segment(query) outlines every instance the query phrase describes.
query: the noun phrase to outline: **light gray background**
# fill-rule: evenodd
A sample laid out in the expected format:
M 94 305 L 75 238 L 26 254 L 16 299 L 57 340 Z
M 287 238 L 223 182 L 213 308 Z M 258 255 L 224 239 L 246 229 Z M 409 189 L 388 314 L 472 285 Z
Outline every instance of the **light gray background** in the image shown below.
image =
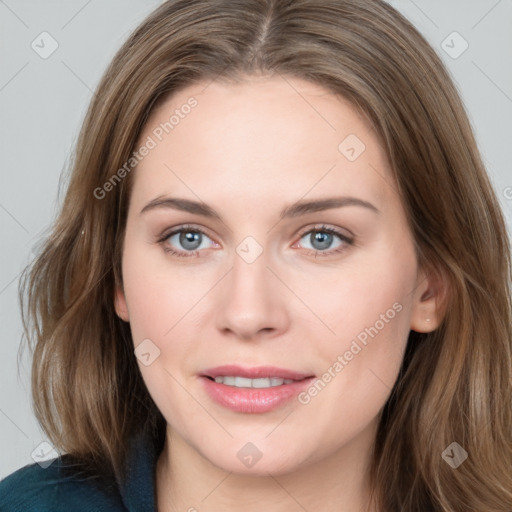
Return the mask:
M 0 167 L 1 171 L 0 220 L 2 246 L 0 272 L 0 366 L 0 479 L 21 466 L 55 455 L 45 443 L 46 439 L 32 412 L 30 394 L 30 359 L 26 349 L 18 370 L 17 357 L 22 331 L 17 292 L 18 279 L 22 268 L 33 258 L 32 249 L 56 214 L 60 201 L 58 194 L 60 176 L 67 164 L 92 92 L 108 63 L 127 36 L 150 11 L 160 4 L 160 0 L 0 0 Z M 466 106 L 491 178 L 505 212 L 510 232 L 512 223 L 512 0 L 388 0 L 391 4 L 408 17 L 436 49 L 448 66 L 458 86 Z M 58 49 L 45 60 L 31 47 L 33 40 L 48 51 L 50 40 L 39 34 L 46 31 L 58 42 Z M 455 31 L 470 45 L 458 58 L 452 58 L 443 48 L 455 55 L 463 49 L 464 42 Z

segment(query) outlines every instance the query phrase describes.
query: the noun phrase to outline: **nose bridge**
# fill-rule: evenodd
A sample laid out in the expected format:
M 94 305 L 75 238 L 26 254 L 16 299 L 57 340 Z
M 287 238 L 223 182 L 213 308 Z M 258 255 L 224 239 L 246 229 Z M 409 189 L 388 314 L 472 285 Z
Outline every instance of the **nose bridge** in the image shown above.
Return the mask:
M 269 294 L 269 272 L 267 268 L 269 256 L 268 251 L 252 237 L 246 237 L 236 248 L 236 254 L 234 255 L 228 295 L 239 305 L 249 309 L 260 308 L 270 299 Z
M 236 248 L 236 252 L 233 256 L 233 263 L 232 270 L 226 281 L 221 301 L 218 305 L 218 327 L 223 330 L 227 329 L 245 338 L 255 336 L 260 330 L 281 330 L 285 325 L 287 317 L 282 299 L 282 295 L 276 287 L 280 285 L 266 266 L 271 264 L 269 257 L 270 253 L 252 237 L 246 237 Z
M 259 255 L 256 249 L 249 244 L 244 242 L 237 247 L 233 262 L 233 269 L 231 273 L 231 285 L 232 291 L 239 299 L 254 293 L 261 294 L 265 294 L 265 289 L 268 285 L 268 272 L 267 267 L 268 263 L 268 256 L 262 247 L 261 253 Z

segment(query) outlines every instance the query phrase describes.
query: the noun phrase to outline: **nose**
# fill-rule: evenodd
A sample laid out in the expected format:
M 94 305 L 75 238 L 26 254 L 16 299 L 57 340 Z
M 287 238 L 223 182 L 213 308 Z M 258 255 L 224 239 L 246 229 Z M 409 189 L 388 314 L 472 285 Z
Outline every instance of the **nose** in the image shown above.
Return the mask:
M 228 335 L 245 340 L 252 340 L 275 337 L 286 330 L 289 324 L 289 313 L 286 306 L 287 302 L 286 294 L 282 284 L 275 276 L 275 269 L 269 270 L 268 266 L 269 262 L 265 251 L 254 261 L 249 263 L 237 254 L 235 254 L 232 270 L 225 278 L 216 305 L 217 310 L 216 319 L 217 327 L 224 335 Z

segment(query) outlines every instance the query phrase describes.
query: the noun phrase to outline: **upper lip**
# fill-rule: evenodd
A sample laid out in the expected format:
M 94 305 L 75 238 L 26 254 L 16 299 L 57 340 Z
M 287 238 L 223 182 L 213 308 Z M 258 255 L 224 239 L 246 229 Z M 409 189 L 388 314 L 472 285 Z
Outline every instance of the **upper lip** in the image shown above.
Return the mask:
M 313 377 L 314 375 L 276 367 L 272 366 L 244 367 L 236 365 L 225 365 L 207 369 L 202 372 L 201 375 L 212 378 L 219 376 L 238 376 L 252 379 L 261 378 L 278 378 L 296 380 L 302 380 L 309 377 Z

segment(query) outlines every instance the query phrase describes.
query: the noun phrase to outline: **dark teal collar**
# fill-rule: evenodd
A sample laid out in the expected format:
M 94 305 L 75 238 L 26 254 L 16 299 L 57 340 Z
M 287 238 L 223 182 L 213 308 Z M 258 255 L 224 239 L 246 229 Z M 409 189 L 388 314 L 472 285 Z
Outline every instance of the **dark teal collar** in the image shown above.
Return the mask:
M 124 479 L 119 484 L 120 494 L 126 509 L 130 512 L 156 512 L 156 467 L 157 461 L 163 447 L 163 443 L 165 438 L 165 430 L 161 429 L 160 434 L 154 435 L 150 435 L 146 433 L 142 433 L 134 437 L 130 445 L 130 450 L 127 456 L 126 463 L 126 471 Z

